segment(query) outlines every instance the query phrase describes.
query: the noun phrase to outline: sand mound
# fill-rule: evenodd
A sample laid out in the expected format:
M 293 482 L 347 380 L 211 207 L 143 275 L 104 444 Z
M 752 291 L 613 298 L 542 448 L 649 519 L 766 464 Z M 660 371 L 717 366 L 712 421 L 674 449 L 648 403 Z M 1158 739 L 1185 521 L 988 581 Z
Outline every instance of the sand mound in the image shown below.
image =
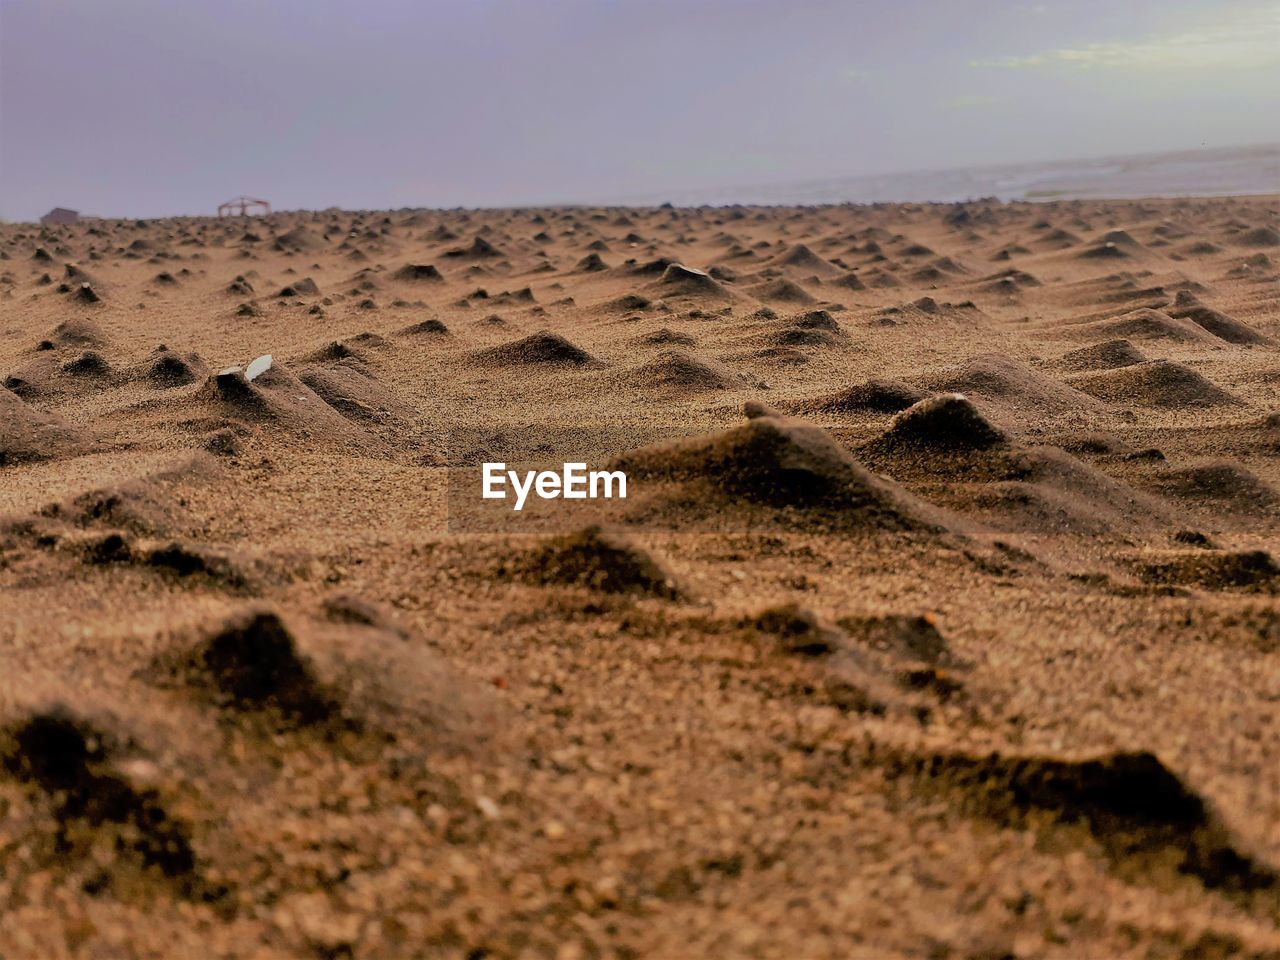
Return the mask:
M 73 384 L 63 369 L 63 362 L 60 355 L 50 352 L 41 352 L 33 360 L 19 368 L 12 371 L 5 376 L 3 386 L 25 400 L 31 400 L 55 395 L 71 388 Z
M 1161 471 L 1156 480 L 1157 488 L 1166 495 L 1197 501 L 1205 501 L 1228 505 L 1241 512 L 1250 513 L 1273 507 L 1280 498 L 1270 485 L 1240 464 L 1225 459 Z
M 345 341 L 333 341 L 330 346 L 349 350 L 350 354 L 354 354 L 357 348 L 384 348 L 389 347 L 389 341 L 384 337 L 370 331 L 365 331 L 349 338 Z M 352 343 L 355 347 L 349 347 Z
M 214 430 L 204 437 L 202 444 L 204 450 L 219 457 L 232 458 L 238 457 L 245 451 L 240 435 L 236 430 L 229 427 L 225 427 Z
M 0 387 L 0 467 L 27 462 L 55 459 L 85 451 L 91 444 L 88 434 L 57 417 L 34 409 L 7 388 Z
M 358 366 L 347 362 L 328 367 L 305 368 L 299 375 L 299 379 L 326 403 L 348 419 L 359 421 L 384 421 L 397 415 L 400 405 L 385 386 Z
M 721 624 L 764 647 L 764 653 L 811 660 L 814 668 L 802 689 L 822 703 L 846 713 L 865 713 L 883 717 L 893 712 L 917 718 L 928 716 L 929 708 L 925 700 L 906 691 L 927 691 L 947 696 L 961 687 L 935 667 L 917 660 L 900 657 L 899 650 L 884 650 L 857 643 L 843 630 L 846 622 L 858 627 L 857 618 L 847 618 L 834 627 L 809 608 L 791 600 Z
M 1036 756 L 1012 757 L 995 753 L 984 756 L 942 753 L 912 754 L 889 748 L 878 760 L 888 779 L 908 778 L 912 790 L 951 801 L 964 813 L 1017 829 L 1078 825 L 1087 828 L 1114 866 L 1143 872 L 1163 862 L 1175 872 L 1195 876 L 1208 887 L 1236 891 L 1275 887 L 1277 873 L 1238 848 L 1208 803 L 1150 753 L 1116 753 L 1075 761 Z
M 764 334 L 759 341 L 767 346 L 781 348 L 816 347 L 828 347 L 837 343 L 840 338 L 825 330 L 790 326 L 784 326 L 783 328 Z
M 921 401 L 925 395 L 917 389 L 899 381 L 887 379 L 872 379 L 825 396 L 801 402 L 796 406 L 801 412 L 824 413 L 843 413 L 858 412 L 895 413 L 903 410 Z
M 219 589 L 235 592 L 250 592 L 257 588 L 261 578 L 254 564 L 237 552 L 194 541 L 188 542 L 175 540 L 152 545 L 135 545 L 124 543 L 118 555 L 109 555 L 110 560 L 136 563 L 181 582 L 194 581 Z
M 977 512 L 986 523 L 1000 530 L 1033 532 L 1050 529 L 1072 534 L 1097 535 L 1114 530 L 1135 530 L 1164 516 L 1158 504 L 1055 447 L 1017 447 L 961 395 L 944 395 L 928 399 L 896 416 L 884 434 L 859 448 L 868 461 L 897 478 L 928 484 L 932 496 L 954 510 Z
M 94 284 L 99 283 L 98 279 L 76 263 L 65 263 L 64 268 L 63 279 L 65 288 L 73 288 L 85 283 Z
M 648 552 L 634 543 L 622 531 L 592 526 L 581 531 L 556 538 L 515 562 L 510 571 L 531 582 L 546 585 L 556 584 L 581 586 L 607 593 L 637 593 L 677 600 L 681 592 L 671 574 Z
M 1236 242 L 1242 245 L 1256 247 L 1273 247 L 1280 246 L 1280 230 L 1273 226 L 1262 226 L 1247 231 L 1235 238 Z
M 507 365 L 542 364 L 580 366 L 599 363 L 589 353 L 559 334 L 543 331 L 511 343 L 481 350 L 472 355 L 475 361 L 486 364 Z
M 963 685 L 937 666 L 941 654 L 930 660 L 916 655 L 905 642 L 869 644 L 869 639 L 920 640 L 920 653 L 926 653 L 928 645 L 923 634 L 911 621 L 928 622 L 923 617 L 847 617 L 832 626 L 812 610 L 793 601 L 768 607 L 731 623 L 758 643 L 765 640 L 768 651 L 815 661 L 818 700 L 842 711 L 886 716 L 891 712 L 921 718 L 929 715 L 929 696 L 946 700 L 963 691 Z M 856 639 L 844 631 L 851 628 L 857 633 Z M 935 640 L 945 647 L 934 629 Z
M 417 335 L 421 334 L 434 335 L 447 335 L 450 331 L 444 322 L 436 318 L 429 318 L 402 329 L 400 333 L 407 335 Z
M 682 350 L 673 349 L 660 352 L 657 357 L 631 370 L 625 375 L 627 379 L 642 388 L 649 388 L 669 392 L 693 393 L 719 390 L 742 385 L 743 381 L 721 365 L 708 361 Z
M 863 273 L 862 276 L 865 280 L 866 286 L 875 289 L 886 289 L 902 287 L 903 283 L 893 272 L 878 266 Z
M 895 706 L 906 707 L 917 717 L 927 715 L 927 706 L 904 698 L 889 677 L 893 664 L 878 662 L 883 658 L 867 656 L 865 649 L 855 648 L 842 631 L 826 622 L 813 611 L 794 602 L 771 606 L 727 624 L 758 644 L 764 640 L 767 652 L 815 661 L 813 692 L 819 701 L 843 711 L 884 716 Z
M 465 259 L 490 259 L 505 256 L 503 252 L 481 236 L 476 236 L 469 247 L 452 249 L 445 252 L 444 256 L 452 258 Z
M 190 493 L 217 473 L 216 464 L 203 454 L 170 468 L 118 484 L 89 490 L 71 497 L 64 502 L 49 505 L 40 512 L 42 516 L 63 521 L 81 527 L 96 527 L 125 530 L 145 534 L 171 534 L 187 525 L 185 504 Z
M 1087 409 L 1096 406 L 1092 400 L 1071 387 L 1039 371 L 997 354 L 987 354 L 974 357 L 954 368 L 922 380 L 922 384 L 932 390 L 972 395 L 1023 414 L 1031 412 L 1050 414 Z
M 791 326 L 799 329 L 824 331 L 834 333 L 843 333 L 842 329 L 834 317 L 826 310 L 818 309 L 791 317 L 787 321 Z
M 530 287 L 526 287 L 513 291 L 503 291 L 491 297 L 491 305 L 495 306 L 504 305 L 524 305 L 536 303 L 536 299 Z
M 1172 361 L 1156 360 L 1092 374 L 1083 374 L 1071 378 L 1072 385 L 1081 391 L 1099 399 L 1116 404 L 1158 408 L 1163 407 L 1209 406 L 1241 403 L 1235 397 L 1191 369 Z
M 162 345 L 153 354 L 147 365 L 144 377 L 157 388 L 170 388 L 188 385 L 208 376 L 208 367 L 197 353 L 179 354 Z
M 394 615 L 386 608 L 375 602 L 354 594 L 344 593 L 327 597 L 323 603 L 323 614 L 331 622 L 367 626 L 398 636 L 402 639 L 408 639 L 410 635 L 406 629 L 399 625 Z
M 1133 251 L 1112 242 L 1107 242 L 1094 245 L 1078 253 L 1077 256 L 1082 259 L 1098 260 L 1109 259 L 1127 259 L 1134 255 Z
M 845 638 L 841 632 L 825 622 L 810 609 L 793 602 L 763 609 L 738 620 L 736 625 L 771 637 L 775 648 L 781 653 L 808 657 L 823 657 L 838 652 L 846 647 Z
M 95 857 L 110 877 L 124 861 L 135 861 L 142 869 L 155 868 L 168 878 L 186 878 L 196 867 L 189 826 L 171 815 L 154 789 L 136 785 L 121 767 L 121 743 L 125 739 L 59 705 L 31 712 L 0 728 L 0 769 L 44 795 L 59 826 L 58 841 L 60 859 Z
M 1033 275 L 1025 271 L 1014 268 L 1009 268 L 976 281 L 978 289 L 990 292 L 1009 294 L 1015 293 L 1025 288 L 1033 288 L 1042 286 L 1041 281 Z
M 955 491 L 954 507 L 969 506 L 984 514 L 991 525 L 1003 530 L 1029 532 L 1052 530 L 1079 535 L 1099 535 L 1112 531 L 1137 531 L 1153 522 L 1168 519 L 1162 507 L 1129 486 L 1114 479 L 1054 446 L 996 451 L 994 456 L 965 465 L 956 464 L 954 475 L 979 482 L 976 487 Z M 944 476 L 947 471 L 934 464 L 934 476 Z
M 204 388 L 204 396 L 226 410 L 228 414 L 241 418 L 270 420 L 293 429 L 319 430 L 336 437 L 348 438 L 353 435 L 349 422 L 285 367 L 271 360 L 269 367 L 249 381 L 245 370 L 237 367 L 227 368 L 209 378 Z
M 73 378 L 103 379 L 109 377 L 114 371 L 109 362 L 100 354 L 95 351 L 86 351 L 63 363 L 60 368 L 63 373 Z
M 1037 246 L 1053 250 L 1063 250 L 1067 247 L 1073 247 L 1080 242 L 1080 237 L 1066 229 L 1058 228 L 1049 230 L 1041 237 L 1037 238 Z
M 662 256 L 642 263 L 638 263 L 632 260 L 627 261 L 626 267 L 629 273 L 639 276 L 648 276 L 659 277 L 664 274 L 668 267 L 679 264 L 674 258 Z
M 935 619 L 930 615 L 885 614 L 869 616 L 851 616 L 839 618 L 838 624 L 851 641 L 882 653 L 887 653 L 900 659 L 917 661 L 930 664 L 948 664 L 954 661 L 945 638 L 939 630 Z
M 1072 326 L 1069 330 L 1076 335 L 1090 338 L 1105 337 L 1156 340 L 1163 339 L 1186 342 L 1214 343 L 1219 342 L 1212 334 L 1190 321 L 1171 317 L 1167 314 L 1151 308 L 1141 308 L 1112 319 L 1091 322 Z
M 783 417 L 759 417 L 722 433 L 633 451 L 617 459 L 613 467 L 639 479 L 703 480 L 730 497 L 774 506 L 830 509 L 857 526 L 902 530 L 938 526 L 935 512 L 893 484 L 872 475 L 818 427 Z
M 803 271 L 807 274 L 816 274 L 820 276 L 828 276 L 842 272 L 839 267 L 815 254 L 810 248 L 803 244 L 795 244 L 774 261 L 780 266 L 792 268 Z
M 251 296 L 254 292 L 254 288 L 251 282 L 247 278 L 242 275 L 237 275 L 227 286 L 225 289 L 227 293 L 238 296 Z
M 102 296 L 88 281 L 80 284 L 78 288 L 73 291 L 72 298 L 77 302 L 85 304 L 93 304 L 101 302 Z
M 912 281 L 913 285 L 922 286 L 933 286 L 948 279 L 947 273 L 934 265 L 930 264 L 920 267 L 908 273 L 907 277 Z
M 368 359 L 368 355 L 362 351 L 341 340 L 334 340 L 306 355 L 304 359 L 308 361 L 320 363 L 334 363 L 344 361 L 349 361 L 354 365 L 364 367 Z
M 1174 318 L 1190 320 L 1218 338 L 1233 343 L 1244 345 L 1251 345 L 1271 342 L 1267 338 L 1246 324 L 1209 307 L 1202 303 L 1193 293 L 1184 290 L 1178 293 L 1174 306 L 1168 309 L 1168 314 Z
M 237 710 L 273 710 L 294 723 L 307 724 L 330 718 L 339 709 L 333 693 L 318 680 L 309 658 L 302 654 L 293 635 L 274 612 L 266 610 L 250 610 L 232 617 L 193 650 L 183 666 L 184 679 L 194 686 L 207 688 L 221 706 Z
M 328 622 L 285 620 L 271 608 L 254 606 L 236 611 L 215 627 L 201 629 L 194 642 L 179 641 L 158 655 L 146 673 L 157 686 L 189 688 L 229 718 L 263 723 L 275 730 L 321 729 L 327 735 L 339 732 L 371 736 L 381 750 L 390 742 L 416 744 L 428 741 L 432 750 L 447 754 L 473 751 L 485 741 L 495 743 L 501 732 L 493 725 L 498 712 L 491 698 L 430 651 L 406 642 L 395 629 L 333 614 Z
M 648 298 L 640 294 L 632 292 L 594 304 L 595 311 L 605 314 L 614 314 L 648 310 L 654 303 Z
M 730 294 L 721 284 L 705 272 L 677 263 L 672 263 L 663 270 L 660 278 L 651 285 L 651 289 L 659 296 L 665 298 L 681 298 L 718 301 L 730 299 Z
M 1114 230 L 1105 234 L 1092 246 L 1075 255 L 1083 259 L 1106 260 L 1118 260 L 1138 258 L 1151 255 L 1147 249 L 1124 230 Z
M 318 286 L 312 278 L 307 277 L 284 286 L 276 295 L 281 298 L 286 298 L 318 295 L 320 291 Z
M 897 414 L 884 432 L 874 443 L 875 449 L 888 453 L 899 451 L 925 452 L 932 451 L 946 452 L 986 450 L 1009 443 L 1007 435 L 984 416 L 967 397 L 956 392 L 933 396 L 918 402 Z
M 274 249 L 283 252 L 300 252 L 317 250 L 325 245 L 324 241 L 317 237 L 309 230 L 305 226 L 299 225 L 288 231 L 275 237 L 272 245 Z
M 51 341 L 60 346 L 101 348 L 107 345 L 109 339 L 97 324 L 86 318 L 77 318 L 58 323 L 50 337 Z
M 422 282 L 439 283 L 445 280 L 437 268 L 431 264 L 405 264 L 397 270 L 393 275 L 395 279 L 408 282 Z
M 1222 252 L 1223 248 L 1213 243 L 1206 241 L 1199 241 L 1185 248 L 1185 254 L 1195 256 L 1211 256 Z
M 794 305 L 808 305 L 816 303 L 816 299 L 797 283 L 785 279 L 779 278 L 760 283 L 746 288 L 746 292 L 756 299 L 766 302 Z
M 830 285 L 844 289 L 856 291 L 866 289 L 866 284 L 854 273 L 850 272 L 836 279 L 829 281 Z
M 1240 590 L 1273 593 L 1280 592 L 1280 566 L 1271 554 L 1261 550 L 1232 552 L 1228 551 L 1197 550 L 1135 559 L 1134 564 L 1140 577 L 1150 583 L 1197 587 L 1208 590 Z
M 1057 369 L 1074 372 L 1115 369 L 1145 362 L 1147 358 L 1129 341 L 1124 339 L 1113 339 L 1068 352 L 1058 359 L 1054 364 Z
M 609 265 L 602 259 L 598 253 L 592 252 L 579 260 L 573 269 L 578 272 L 599 272 L 609 269 Z

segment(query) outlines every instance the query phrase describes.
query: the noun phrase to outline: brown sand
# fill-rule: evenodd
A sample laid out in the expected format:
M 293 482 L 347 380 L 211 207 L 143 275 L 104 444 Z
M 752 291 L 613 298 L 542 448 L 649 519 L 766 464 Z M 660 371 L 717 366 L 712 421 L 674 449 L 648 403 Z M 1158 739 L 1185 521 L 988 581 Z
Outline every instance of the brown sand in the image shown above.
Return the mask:
M 1274 198 L 998 205 L 282 214 L 263 220 L 90 221 L 68 228 L 0 227 L 0 958 L 32 957 L 1061 958 L 1280 957 L 1280 314 Z M 629 500 L 539 503 L 525 525 L 477 506 L 476 464 L 489 458 L 555 462 L 575 451 L 631 472 Z M 251 382 L 218 372 L 270 353 L 273 367 Z

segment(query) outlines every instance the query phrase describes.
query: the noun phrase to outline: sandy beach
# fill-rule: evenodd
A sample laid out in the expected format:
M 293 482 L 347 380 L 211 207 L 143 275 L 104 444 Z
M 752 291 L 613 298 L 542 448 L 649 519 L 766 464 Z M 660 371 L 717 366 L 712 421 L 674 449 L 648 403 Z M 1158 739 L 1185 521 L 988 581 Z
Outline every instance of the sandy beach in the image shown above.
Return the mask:
M 1280 248 L 1276 197 L 939 205 L 333 212 L 0 228 L 0 957 L 20 957 L 915 958 L 1280 957 Z M 528 512 L 479 498 L 482 463 L 558 464 L 572 460 L 627 474 L 625 499 L 532 499 Z

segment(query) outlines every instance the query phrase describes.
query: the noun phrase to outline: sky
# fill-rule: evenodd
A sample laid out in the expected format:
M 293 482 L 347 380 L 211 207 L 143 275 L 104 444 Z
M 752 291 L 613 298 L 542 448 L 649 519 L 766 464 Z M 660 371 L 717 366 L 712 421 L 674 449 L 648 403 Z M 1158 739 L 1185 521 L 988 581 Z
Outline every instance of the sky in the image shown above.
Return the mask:
M 239 193 L 264 197 L 278 209 L 440 207 L 611 201 L 691 189 L 1274 142 L 1280 141 L 1280 0 L 346 0 L 0 0 L 0 218 L 32 220 L 56 204 L 107 217 L 206 214 Z

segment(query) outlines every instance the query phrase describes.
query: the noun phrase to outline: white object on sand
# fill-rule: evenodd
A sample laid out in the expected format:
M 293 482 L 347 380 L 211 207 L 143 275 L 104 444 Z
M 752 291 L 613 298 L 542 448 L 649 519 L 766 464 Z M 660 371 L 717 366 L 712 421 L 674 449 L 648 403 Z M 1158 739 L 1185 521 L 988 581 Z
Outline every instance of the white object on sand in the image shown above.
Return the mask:
M 268 354 L 260 356 L 252 361 L 245 370 L 245 380 L 251 382 L 272 367 L 273 359 L 272 355 Z

